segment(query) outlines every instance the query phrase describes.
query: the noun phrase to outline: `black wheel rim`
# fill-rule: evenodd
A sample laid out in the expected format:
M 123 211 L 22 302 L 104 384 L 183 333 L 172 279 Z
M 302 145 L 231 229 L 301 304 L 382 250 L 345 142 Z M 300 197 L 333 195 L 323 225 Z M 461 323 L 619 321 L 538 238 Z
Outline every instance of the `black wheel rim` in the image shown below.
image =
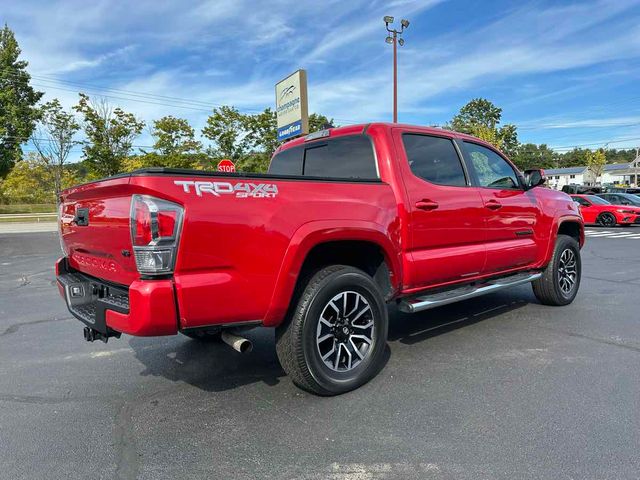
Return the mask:
M 558 283 L 562 294 L 566 297 L 570 296 L 577 282 L 578 274 L 577 257 L 575 253 L 572 249 L 568 248 L 562 251 L 558 264 Z
M 325 306 L 321 312 L 316 330 L 316 347 L 321 359 L 326 367 L 336 372 L 347 372 L 353 370 L 365 360 L 371 353 L 376 333 L 373 312 L 368 301 L 361 293 L 353 291 L 343 291 L 333 297 Z
M 614 216 L 608 213 L 606 213 L 601 216 L 601 224 L 608 227 L 613 226 L 615 225 L 616 221 Z

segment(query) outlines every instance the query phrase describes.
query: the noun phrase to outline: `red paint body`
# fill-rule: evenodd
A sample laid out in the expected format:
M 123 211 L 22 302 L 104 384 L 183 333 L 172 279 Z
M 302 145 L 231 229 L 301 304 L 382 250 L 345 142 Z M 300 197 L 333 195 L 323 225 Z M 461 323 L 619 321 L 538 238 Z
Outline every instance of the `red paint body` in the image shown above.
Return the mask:
M 353 240 L 370 242 L 382 250 L 391 275 L 392 299 L 430 288 L 471 281 L 515 271 L 541 269 L 549 262 L 560 223 L 573 222 L 579 226 L 581 246 L 584 240 L 582 220 L 575 205 L 566 194 L 543 188 L 511 190 L 439 186 L 412 175 L 400 137 L 404 131 L 473 141 L 492 148 L 478 139 L 438 129 L 390 124 L 370 124 L 365 133 L 372 138 L 381 182 L 340 181 L 218 174 L 209 175 L 145 173 L 108 179 L 69 189 L 62 193 L 61 234 L 69 267 L 90 276 L 130 288 L 130 314 L 107 311 L 107 325 L 114 330 L 135 335 L 163 335 L 176 333 L 180 329 L 232 324 L 236 322 L 259 321 L 266 326 L 277 326 L 286 314 L 302 265 L 311 249 L 326 242 Z M 174 274 L 162 280 L 142 280 L 132 256 L 123 256 L 123 251 L 131 249 L 129 214 L 132 194 L 152 195 L 184 206 L 184 220 Z M 188 193 L 173 181 L 198 181 L 276 184 L 278 192 L 273 198 L 239 198 L 235 196 Z M 89 227 L 79 227 L 72 222 L 77 208 L 89 208 Z M 331 129 L 331 137 L 363 133 L 365 125 Z M 420 201 L 438 202 L 437 210 L 422 209 Z M 304 143 L 304 138 L 286 143 L 280 150 Z M 486 206 L 499 201 L 499 211 Z
M 622 225 L 634 224 L 640 215 L 640 208 L 628 205 L 619 205 L 609 204 L 603 205 L 594 203 L 594 201 L 602 200 L 598 197 L 593 195 L 570 195 L 574 199 L 581 199 L 582 203 L 579 208 L 585 223 L 588 224 L 596 224 L 599 216 L 603 213 L 610 213 L 614 215 L 616 219 L 616 223 Z

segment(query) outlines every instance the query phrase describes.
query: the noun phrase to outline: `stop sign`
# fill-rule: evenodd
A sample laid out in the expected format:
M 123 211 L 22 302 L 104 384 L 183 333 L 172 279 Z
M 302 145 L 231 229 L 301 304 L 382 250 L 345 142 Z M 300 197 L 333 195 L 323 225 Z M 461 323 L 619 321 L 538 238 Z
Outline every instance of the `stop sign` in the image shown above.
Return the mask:
M 223 159 L 218 163 L 217 167 L 217 171 L 224 172 L 236 172 L 235 165 L 231 160 L 227 159 Z

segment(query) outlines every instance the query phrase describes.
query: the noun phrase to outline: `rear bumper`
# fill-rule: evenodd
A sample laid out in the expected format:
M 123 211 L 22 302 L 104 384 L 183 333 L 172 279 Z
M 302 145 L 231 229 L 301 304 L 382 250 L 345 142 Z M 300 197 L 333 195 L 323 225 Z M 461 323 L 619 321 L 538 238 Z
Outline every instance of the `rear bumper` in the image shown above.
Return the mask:
M 149 336 L 172 335 L 177 333 L 178 320 L 173 281 L 168 279 L 158 280 L 136 280 L 129 287 L 111 284 L 70 269 L 65 258 L 60 258 L 56 264 L 57 285 L 61 295 L 65 300 L 71 314 L 89 327 L 109 337 L 115 333 L 124 333 L 136 336 Z

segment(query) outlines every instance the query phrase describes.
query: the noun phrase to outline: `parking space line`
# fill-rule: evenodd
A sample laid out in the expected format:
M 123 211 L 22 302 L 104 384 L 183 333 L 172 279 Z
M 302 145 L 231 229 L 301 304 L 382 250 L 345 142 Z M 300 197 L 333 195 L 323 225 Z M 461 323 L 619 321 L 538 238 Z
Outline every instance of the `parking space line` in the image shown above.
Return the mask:
M 589 238 L 607 238 L 618 239 L 625 238 L 636 239 L 640 239 L 640 233 L 633 231 L 627 231 L 593 230 L 585 229 L 585 236 Z

